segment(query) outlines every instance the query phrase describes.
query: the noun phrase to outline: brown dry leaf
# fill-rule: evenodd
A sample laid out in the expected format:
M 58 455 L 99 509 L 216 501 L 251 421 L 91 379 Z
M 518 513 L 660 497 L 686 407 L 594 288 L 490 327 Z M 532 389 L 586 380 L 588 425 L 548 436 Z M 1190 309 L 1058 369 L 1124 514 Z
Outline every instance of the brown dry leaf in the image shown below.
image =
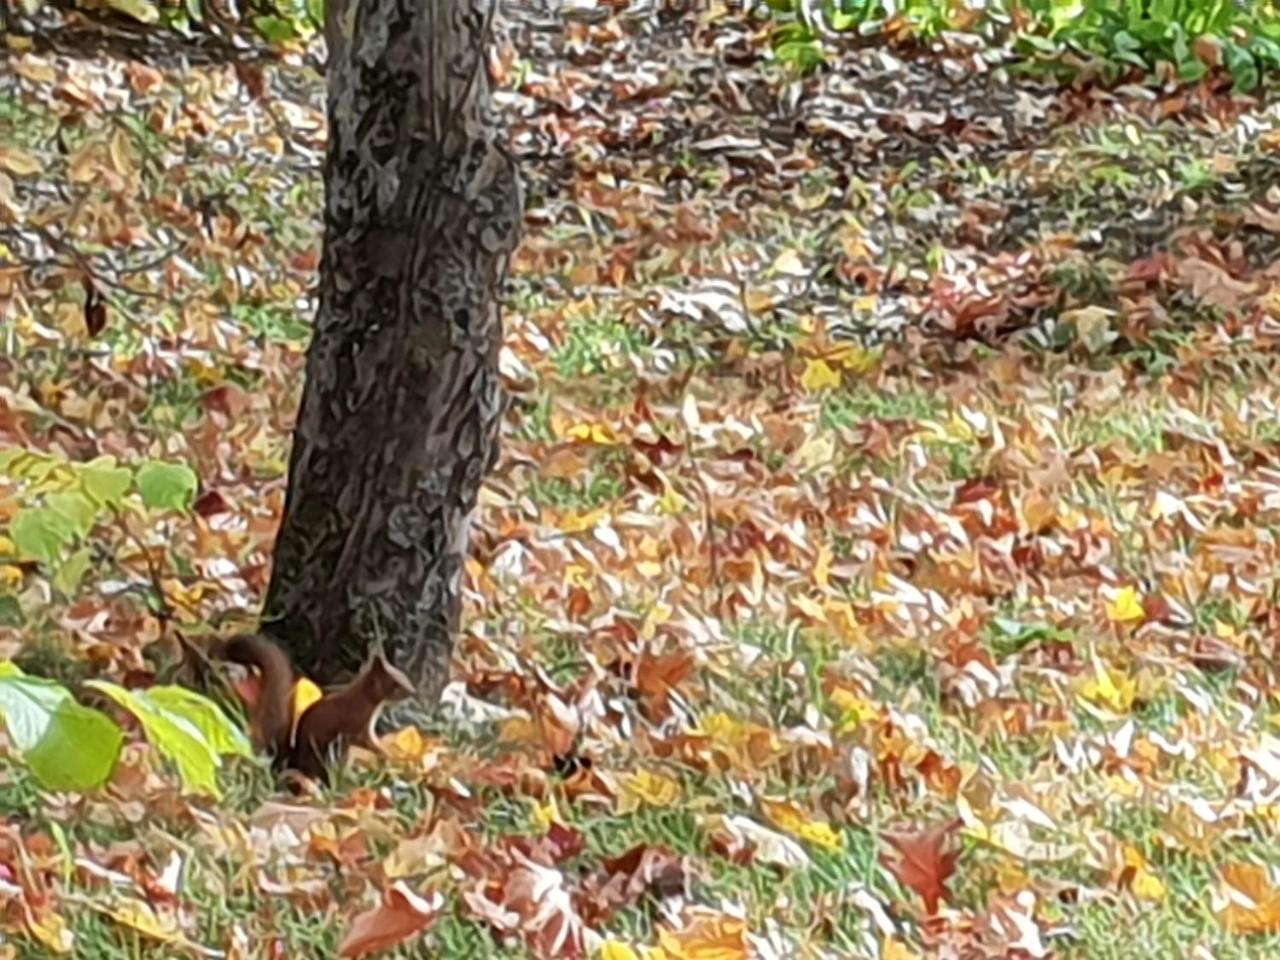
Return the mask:
M 1195 257 L 1186 257 L 1176 262 L 1181 279 L 1190 284 L 1195 295 L 1206 304 L 1226 310 L 1237 310 L 1255 293 L 1254 285 L 1236 280 L 1222 268 L 1206 260 Z
M 42 165 L 38 158 L 28 152 L 12 146 L 0 146 L 0 167 L 17 176 L 32 176 L 42 171 Z
M 942 826 L 919 832 L 886 835 L 886 839 L 901 855 L 895 859 L 882 855 L 882 862 L 898 880 L 921 896 L 928 914 L 935 915 L 940 902 L 948 897 L 947 882 L 954 872 L 959 856 L 958 850 L 944 852 L 944 848 L 961 823 L 958 819 Z
M 362 957 L 387 949 L 423 932 L 439 918 L 444 901 L 439 892 L 434 892 L 427 899 L 412 892 L 402 882 L 397 882 L 385 892 L 382 903 L 357 915 L 353 920 L 338 949 L 339 957 Z

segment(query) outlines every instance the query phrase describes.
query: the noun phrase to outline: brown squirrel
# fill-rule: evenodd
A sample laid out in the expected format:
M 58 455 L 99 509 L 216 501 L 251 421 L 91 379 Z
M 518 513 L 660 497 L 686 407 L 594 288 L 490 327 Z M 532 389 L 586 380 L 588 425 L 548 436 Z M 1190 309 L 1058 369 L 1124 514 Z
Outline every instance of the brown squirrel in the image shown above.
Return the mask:
M 258 748 L 272 753 L 278 763 L 283 763 L 290 753 L 293 729 L 293 690 L 296 677 L 291 659 L 276 643 L 261 635 L 243 635 L 230 640 L 222 649 L 222 657 L 243 666 L 255 668 L 258 674 L 256 693 L 248 703 L 252 736 Z
M 246 635 L 230 641 L 224 649 L 224 657 L 237 663 L 256 668 L 260 676 L 258 695 L 250 707 L 255 742 L 273 753 L 277 766 L 298 771 L 316 780 L 326 773 L 326 761 L 332 753 L 343 753 L 350 744 L 377 750 L 375 725 L 386 702 L 405 699 L 413 693 L 413 684 L 379 652 L 353 680 L 340 690 L 327 694 L 304 710 L 294 726 L 292 693 L 297 676 L 289 656 L 273 641 L 261 635 Z

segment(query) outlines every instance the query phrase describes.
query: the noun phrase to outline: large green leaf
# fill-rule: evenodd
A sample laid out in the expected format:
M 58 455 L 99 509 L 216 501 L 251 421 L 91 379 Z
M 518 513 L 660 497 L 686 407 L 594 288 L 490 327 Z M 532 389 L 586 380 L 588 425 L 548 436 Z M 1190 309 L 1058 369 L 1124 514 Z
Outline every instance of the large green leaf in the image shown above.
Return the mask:
M 85 536 L 92 528 L 98 518 L 101 508 L 99 504 L 85 493 L 79 490 L 69 490 L 49 494 L 45 499 L 46 506 L 67 521 L 77 538 Z
M 13 663 L 0 664 L 0 710 L 9 738 L 40 783 L 48 789 L 78 791 L 97 789 L 110 778 L 120 753 L 124 735 L 108 715 L 79 704 L 67 689 L 54 681 L 24 675 Z
M 57 565 L 52 581 L 54 586 L 65 596 L 69 597 L 74 595 L 84 576 L 92 564 L 93 558 L 93 550 L 88 547 L 83 547 Z
M 73 523 L 57 511 L 49 507 L 28 508 L 19 509 L 10 524 L 10 536 L 15 545 L 23 555 L 51 566 L 55 563 L 63 548 L 75 539 L 75 531 Z
M 220 754 L 253 757 L 253 749 L 240 727 L 228 717 L 216 703 L 198 693 L 181 686 L 155 686 L 144 692 L 147 698 L 168 713 L 184 717 L 197 727 L 213 748 Z
M 133 478 L 129 469 L 117 466 L 114 457 L 103 456 L 79 467 L 77 472 L 83 488 L 88 495 L 104 506 L 114 506 L 119 504 L 132 484 Z
M 198 483 L 197 475 L 186 465 L 149 461 L 140 468 L 137 475 L 137 480 L 143 501 L 148 507 L 173 510 L 186 510 L 192 502 Z
M 148 739 L 165 758 L 175 765 L 184 788 L 219 798 L 221 794 L 217 781 L 217 771 L 222 766 L 219 751 L 206 737 L 198 725 L 182 713 L 171 710 L 162 702 L 158 702 L 145 691 L 129 690 L 107 681 L 93 680 L 85 684 L 102 692 L 136 717 L 141 724 Z

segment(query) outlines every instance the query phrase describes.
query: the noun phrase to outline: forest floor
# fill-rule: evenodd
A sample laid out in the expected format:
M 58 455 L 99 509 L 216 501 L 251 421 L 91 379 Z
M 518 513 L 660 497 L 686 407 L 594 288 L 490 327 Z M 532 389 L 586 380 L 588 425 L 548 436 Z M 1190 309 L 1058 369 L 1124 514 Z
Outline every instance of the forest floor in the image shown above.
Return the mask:
M 660 958 L 909 957 L 1249 958 L 1280 953 L 1280 727 L 1276 665 L 1280 442 L 1280 106 L 1218 86 L 1059 90 L 985 63 L 971 50 L 856 49 L 829 72 L 798 80 L 770 64 L 765 29 L 707 9 L 667 20 L 614 5 L 614 16 L 505 26 L 493 69 L 528 185 L 527 233 L 512 269 L 502 370 L 515 401 L 479 517 L 452 685 L 439 723 L 390 735 L 388 761 L 353 764 L 331 791 L 308 801 L 277 792 L 262 766 L 233 765 L 220 802 L 189 796 L 142 742 L 108 790 L 92 796 L 44 795 L 14 758 L 0 760 L 0 957 L 333 956 L 357 917 L 399 956 Z M 0 76 L 0 442 L 63 458 L 185 461 L 201 478 L 194 512 L 99 526 L 70 574 L 18 559 L 4 525 L 39 490 L 0 475 L 0 653 L 61 679 L 144 674 L 160 628 L 147 609 L 153 567 L 184 631 L 252 621 L 265 588 L 319 265 L 324 120 L 315 61 L 171 68 L 113 58 L 15 53 Z

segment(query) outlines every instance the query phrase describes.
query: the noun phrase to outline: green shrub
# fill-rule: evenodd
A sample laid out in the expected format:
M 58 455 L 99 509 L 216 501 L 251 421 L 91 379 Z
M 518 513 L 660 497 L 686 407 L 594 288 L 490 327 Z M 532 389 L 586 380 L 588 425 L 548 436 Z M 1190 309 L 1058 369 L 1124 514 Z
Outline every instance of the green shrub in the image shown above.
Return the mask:
M 773 46 L 779 59 L 800 70 L 810 70 L 824 62 L 825 41 L 846 32 L 881 33 L 888 39 L 913 38 L 928 40 L 946 31 L 958 31 L 1010 42 L 1014 51 L 1033 61 L 1046 62 L 1072 52 L 1109 64 L 1113 78 L 1135 68 L 1148 73 L 1171 67 L 1183 81 L 1194 82 L 1219 65 L 1231 73 L 1239 90 L 1256 88 L 1264 74 L 1280 69 L 1280 13 L 1274 0 L 1259 3 L 1224 0 L 988 0 L 796 0 L 769 0 L 767 6 L 777 23 Z

